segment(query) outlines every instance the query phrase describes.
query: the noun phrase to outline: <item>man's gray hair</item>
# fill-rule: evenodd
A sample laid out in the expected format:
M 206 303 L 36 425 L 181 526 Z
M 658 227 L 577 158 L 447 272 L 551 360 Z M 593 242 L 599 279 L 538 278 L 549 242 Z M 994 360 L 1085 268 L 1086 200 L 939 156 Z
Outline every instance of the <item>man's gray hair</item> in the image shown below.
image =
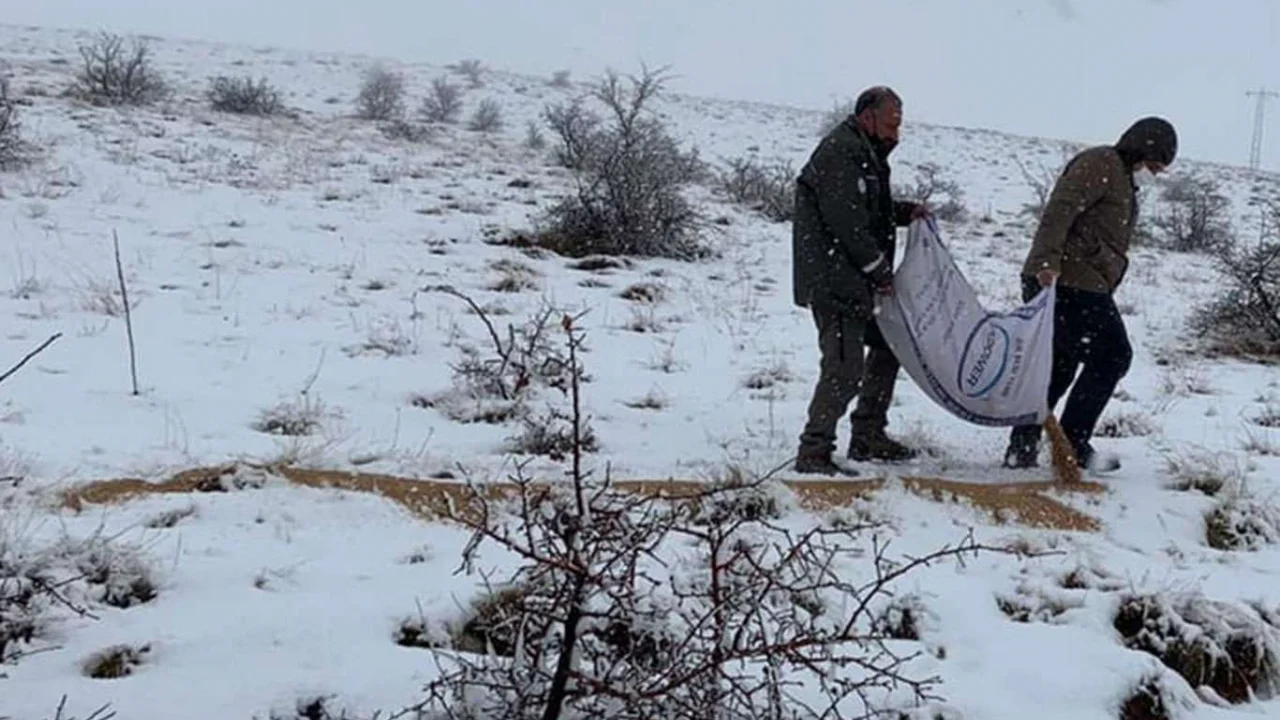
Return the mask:
M 873 86 L 863 91 L 856 100 L 853 114 L 858 115 L 868 109 L 878 109 L 890 101 L 900 105 L 902 101 L 900 96 L 892 89 L 887 86 Z

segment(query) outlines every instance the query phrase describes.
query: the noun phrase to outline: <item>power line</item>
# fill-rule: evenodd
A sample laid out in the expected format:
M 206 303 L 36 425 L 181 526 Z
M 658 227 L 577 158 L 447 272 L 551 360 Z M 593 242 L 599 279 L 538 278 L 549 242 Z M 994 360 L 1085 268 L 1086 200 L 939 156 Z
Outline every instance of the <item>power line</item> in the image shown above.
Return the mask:
M 1280 99 L 1280 92 L 1267 90 L 1265 87 L 1258 90 L 1245 92 L 1247 97 L 1256 97 L 1254 127 L 1249 161 L 1252 171 L 1260 168 L 1262 156 L 1263 134 L 1265 122 L 1266 101 L 1270 98 Z

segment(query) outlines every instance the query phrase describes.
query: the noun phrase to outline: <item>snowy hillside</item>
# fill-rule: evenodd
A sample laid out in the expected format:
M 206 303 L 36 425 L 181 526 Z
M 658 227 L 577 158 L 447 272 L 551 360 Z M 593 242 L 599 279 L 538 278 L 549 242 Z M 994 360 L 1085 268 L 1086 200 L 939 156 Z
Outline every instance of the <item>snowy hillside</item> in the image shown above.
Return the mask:
M 788 461 L 818 368 L 812 320 L 790 302 L 790 228 L 731 202 L 710 183 L 693 191 L 715 260 L 583 261 L 506 244 L 572 185 L 572 176 L 527 137 L 547 105 L 571 100 L 591 77 L 568 82 L 485 71 L 477 88 L 448 67 L 401 66 L 413 108 L 439 76 L 465 87 L 462 118 L 421 143 L 388 137 L 379 124 L 353 116 L 367 58 L 153 40 L 156 66 L 177 94 L 154 108 L 101 108 L 64 96 L 91 35 L 0 25 L 0 62 L 7 64 L 26 140 L 40 151 L 32 164 L 0 174 L 0 359 L 5 369 L 56 333 L 62 335 L 0 387 L 0 588 L 39 561 L 73 578 L 32 639 L 2 645 L 17 616 L 0 608 L 0 680 L 0 718 L 50 718 L 65 693 L 68 717 L 84 718 L 107 702 L 120 718 L 311 717 L 293 704 L 331 695 L 328 712 L 362 718 L 414 704 L 438 668 L 429 651 L 395 644 L 407 617 L 437 629 L 459 622 L 483 581 L 455 573 L 467 534 L 368 493 L 299 486 L 260 466 L 351 471 L 412 479 L 502 478 L 523 458 L 531 475 L 561 476 L 563 462 L 511 452 L 523 422 L 458 394 L 454 366 L 495 353 L 482 317 L 521 328 L 546 307 L 584 315 L 583 400 L 598 447 L 589 464 L 622 480 L 710 479 L 733 467 L 760 474 Z M 1031 558 L 997 553 L 920 570 L 898 589 L 924 604 L 911 672 L 941 677 L 933 710 L 948 718 L 1115 718 L 1136 686 L 1159 687 L 1173 717 L 1279 716 L 1280 704 L 1262 699 L 1228 708 L 1125 640 L 1112 618 L 1135 597 L 1157 597 L 1189 644 L 1258 642 L 1265 675 L 1280 667 L 1276 486 L 1280 394 L 1274 367 L 1197 357 L 1185 321 L 1223 282 L 1207 256 L 1139 248 L 1118 298 L 1135 344 L 1134 367 L 1109 410 L 1101 443 L 1125 456 L 1125 469 L 1102 492 L 1035 494 L 1095 520 L 1098 528 L 1030 526 L 894 482 L 857 506 L 897 530 L 893 553 L 926 553 L 973 531 L 980 542 L 1057 553 Z M 1032 232 L 1032 182 L 1061 165 L 1067 145 L 1056 141 L 910 123 L 894 157 L 895 181 L 910 186 L 928 162 L 963 191 L 964 213 L 941 227 L 963 270 L 993 308 L 1017 302 L 1017 273 Z M 721 169 L 743 156 L 799 167 L 815 144 L 822 113 L 670 95 L 656 103 L 674 135 Z M 952 419 L 902 376 L 889 430 L 928 450 L 924 460 L 892 472 L 982 483 L 1043 479 L 998 469 L 1007 434 Z M 238 464 L 236 492 L 158 495 L 61 509 L 55 492 L 86 481 L 127 478 L 159 482 L 187 469 Z M 1258 238 L 1266 204 L 1280 202 L 1280 179 L 1185 159 L 1177 167 L 1220 182 L 1237 235 Z M 204 93 L 214 75 L 260 75 L 282 91 L 287 114 L 263 119 L 211 111 Z M 120 644 L 146 648 L 132 672 L 118 679 L 87 678 L 81 667 L 92 654 Z M 118 237 L 136 347 L 138 394 L 134 394 L 112 239 Z M 498 103 L 503 124 L 489 133 L 468 129 L 468 118 L 486 99 Z M 1223 517 L 1242 550 L 1209 547 L 1205 516 Z M 535 419 L 565 400 L 549 388 L 532 399 Z M 797 508 L 781 521 L 799 529 L 827 519 Z M 507 573 L 514 559 L 493 551 L 484 561 Z M 1202 604 L 1197 593 L 1229 604 L 1230 613 Z

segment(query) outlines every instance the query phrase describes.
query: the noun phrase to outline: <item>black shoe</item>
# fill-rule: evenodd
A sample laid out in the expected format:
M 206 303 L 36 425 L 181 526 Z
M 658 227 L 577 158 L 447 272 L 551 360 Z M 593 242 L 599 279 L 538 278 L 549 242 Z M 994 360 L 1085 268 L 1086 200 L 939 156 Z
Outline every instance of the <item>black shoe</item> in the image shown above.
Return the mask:
M 810 456 L 802 455 L 798 457 L 792 469 L 797 473 L 809 475 L 822 475 L 832 477 L 856 477 L 860 474 L 856 470 L 839 466 L 829 456 Z
M 1080 468 L 1094 474 L 1105 474 L 1117 471 L 1121 468 L 1121 462 L 1119 457 L 1112 453 L 1098 453 L 1089 443 L 1076 449 L 1077 464 Z
M 1029 469 L 1039 467 L 1038 460 L 1038 451 L 1036 447 L 1026 448 L 1021 448 L 1009 447 L 1006 452 L 1003 464 L 1004 467 L 1010 469 Z
M 856 436 L 851 440 L 847 456 L 851 460 L 862 462 L 876 460 L 890 462 L 902 462 L 916 458 L 919 454 L 917 450 L 906 446 L 880 433 L 880 435 Z

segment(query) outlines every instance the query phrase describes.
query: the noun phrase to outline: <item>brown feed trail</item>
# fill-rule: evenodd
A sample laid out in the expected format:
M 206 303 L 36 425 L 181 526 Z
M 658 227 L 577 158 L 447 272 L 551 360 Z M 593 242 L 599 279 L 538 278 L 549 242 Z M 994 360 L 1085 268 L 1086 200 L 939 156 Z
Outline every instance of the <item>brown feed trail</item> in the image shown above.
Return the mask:
M 1103 493 L 1106 486 L 1090 482 L 1027 482 L 992 484 L 957 481 L 930 477 L 902 477 L 903 487 L 917 495 L 940 503 L 963 502 L 989 515 L 997 524 L 1013 523 L 1034 528 L 1092 532 L 1101 529 L 1100 521 L 1052 497 L 1050 493 L 1072 492 Z M 260 467 L 296 485 L 368 493 L 388 498 L 423 519 L 437 520 L 464 510 L 469 491 L 464 483 L 439 480 L 418 480 L 385 475 L 281 466 Z M 223 478 L 236 472 L 236 465 L 188 469 L 159 482 L 125 478 L 92 481 L 67 489 L 62 496 L 63 505 L 78 512 L 87 504 L 122 503 L 142 496 L 224 491 Z M 870 496 L 886 484 L 883 478 L 850 480 L 783 480 L 804 508 L 818 511 L 847 505 L 853 500 Z M 695 492 L 704 482 L 673 480 L 617 480 L 616 488 L 677 498 Z M 514 483 L 491 483 L 482 486 L 492 498 L 516 489 Z

